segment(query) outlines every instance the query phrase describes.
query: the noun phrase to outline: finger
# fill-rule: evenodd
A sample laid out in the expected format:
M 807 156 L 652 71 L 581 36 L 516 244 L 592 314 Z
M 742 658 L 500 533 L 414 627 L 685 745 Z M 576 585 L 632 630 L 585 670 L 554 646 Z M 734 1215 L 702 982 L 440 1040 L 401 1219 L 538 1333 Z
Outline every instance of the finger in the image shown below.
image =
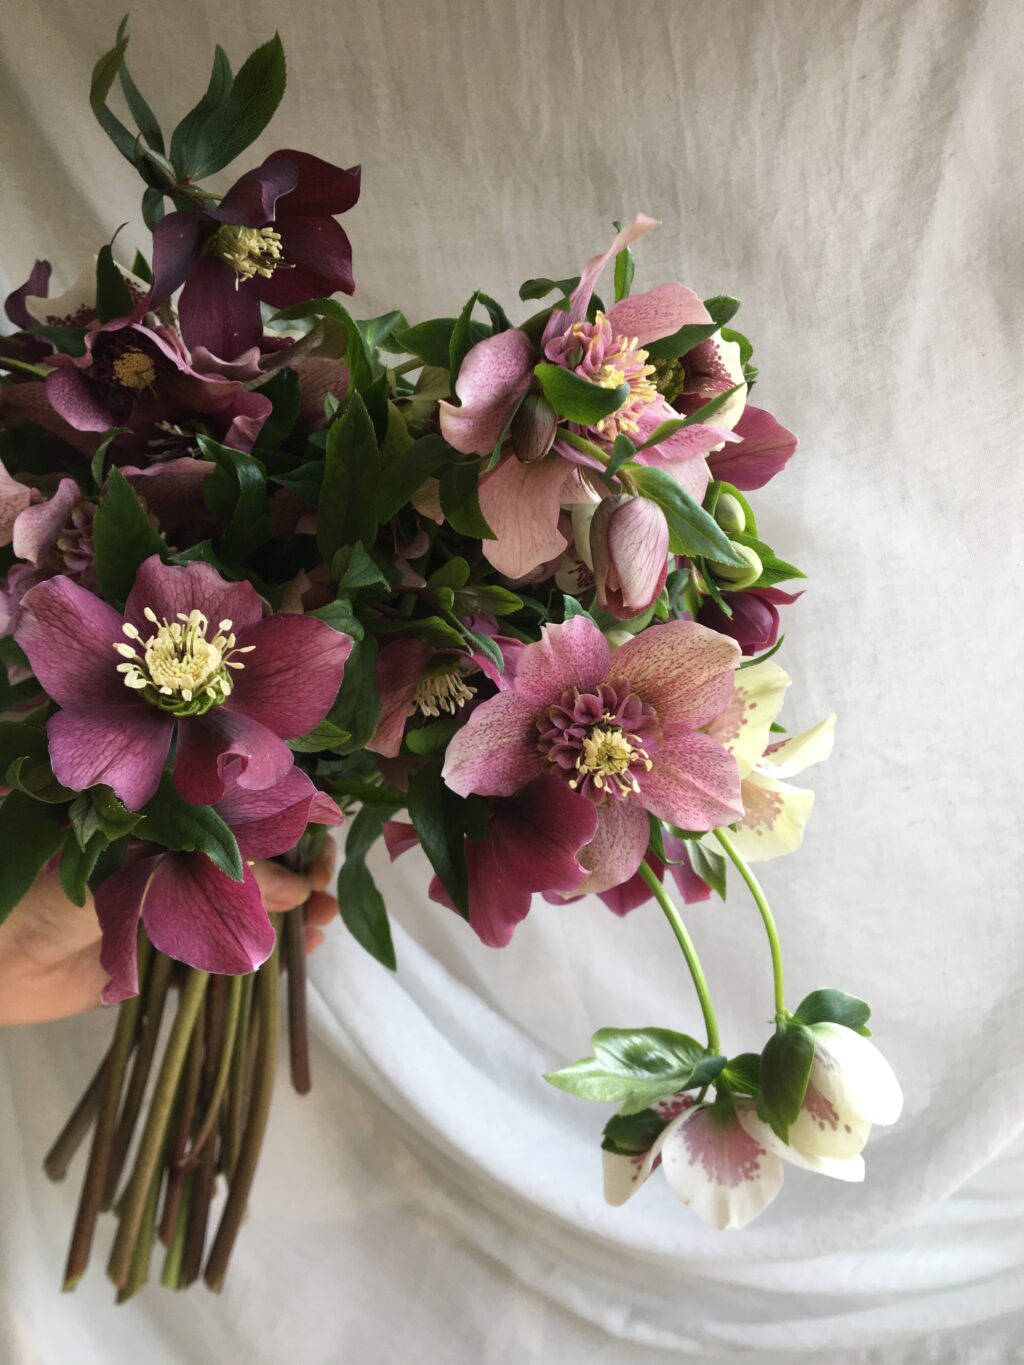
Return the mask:
M 324 891 L 333 878 L 337 852 L 336 846 L 332 840 L 328 840 L 320 856 L 310 868 L 308 873 L 311 885 L 314 891 Z
M 306 923 L 316 926 L 324 926 L 332 923 L 339 913 L 338 901 L 334 896 L 321 891 L 314 891 L 310 896 L 306 906 Z
M 310 926 L 306 926 L 306 941 L 305 946 L 306 954 L 309 955 L 322 945 L 325 940 L 325 936 L 322 930 Z
M 265 907 L 270 912 L 286 911 L 305 903 L 310 891 L 308 878 L 275 863 L 258 859 L 254 864 L 253 870 L 261 890 Z

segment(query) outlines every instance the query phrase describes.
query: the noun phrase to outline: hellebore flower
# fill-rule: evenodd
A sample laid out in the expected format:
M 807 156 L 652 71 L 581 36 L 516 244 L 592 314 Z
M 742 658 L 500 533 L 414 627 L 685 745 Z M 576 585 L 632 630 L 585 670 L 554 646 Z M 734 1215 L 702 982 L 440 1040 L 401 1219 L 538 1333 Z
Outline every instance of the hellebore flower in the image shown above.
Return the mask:
M 770 648 L 777 642 L 780 622 L 778 606 L 791 604 L 803 594 L 786 592 L 774 587 L 747 589 L 739 592 L 725 591 L 720 594 L 732 611 L 732 617 L 728 617 L 709 596 L 702 601 L 697 617 L 701 623 L 736 640 L 743 654 L 749 656 Z
M 8 569 L 5 588 L 0 590 L 0 636 L 16 627 L 23 597 L 36 584 L 57 574 L 63 574 L 90 590 L 96 587 L 92 547 L 92 527 L 95 503 L 84 495 L 78 483 L 70 478 L 62 478 L 50 498 L 25 507 L 17 516 L 12 529 L 11 547 L 20 561 Z
M 667 579 L 669 531 L 664 514 L 658 505 L 645 498 L 623 495 L 603 499 L 589 516 L 588 555 L 582 554 L 583 545 L 576 541 L 582 557 L 593 569 L 597 605 L 621 620 L 631 620 L 649 609 L 660 595 Z
M 625 1204 L 660 1164 L 672 1191 L 702 1221 L 720 1230 L 743 1228 L 763 1212 L 782 1188 L 784 1165 L 775 1151 L 745 1130 L 745 1112 L 754 1108 L 751 1101 L 740 1098 L 698 1105 L 690 1095 L 676 1095 L 653 1106 L 658 1117 L 669 1120 L 649 1149 L 630 1155 L 603 1150 L 605 1199 L 612 1206 Z
M 153 945 L 161 952 L 200 970 L 222 974 L 245 974 L 262 965 L 274 947 L 274 934 L 254 875 L 246 860 L 242 882 L 232 880 L 202 853 L 172 852 L 147 842 L 133 850 L 128 862 L 99 885 L 94 899 L 102 931 L 101 963 L 111 978 L 101 996 L 110 1005 L 138 993 L 137 932 L 140 918 Z M 233 832 L 244 860 L 274 857 L 293 848 L 309 823 L 338 825 L 342 817 L 332 799 L 317 789 L 301 770 L 293 767 L 275 784 L 258 792 L 234 788 L 214 808 Z
M 16 522 L 33 501 L 33 491 L 9 474 L 2 462 L 0 462 L 0 548 L 12 544 Z
M 733 430 L 733 436 L 740 439 L 740 444 L 728 444 L 709 455 L 708 460 L 713 478 L 729 482 L 741 490 L 750 491 L 759 489 L 784 468 L 795 451 L 798 443 L 797 437 L 785 428 L 767 411 L 747 405 Z
M 856 1182 L 864 1179 L 862 1152 L 873 1124 L 884 1125 L 895 1123 L 902 1112 L 903 1096 L 896 1076 L 880 1051 L 866 1038 L 851 1029 L 834 1023 L 819 1023 L 810 1026 L 816 1046 L 808 1084 L 800 1113 L 789 1129 L 787 1142 L 783 1142 L 750 1105 L 741 1111 L 740 1120 L 747 1132 L 766 1148 L 791 1164 L 839 1179 Z
M 578 800 L 593 802 L 599 818 L 595 837 L 579 856 L 593 875 L 577 890 L 598 892 L 620 884 L 635 874 L 649 842 L 647 812 L 687 830 L 709 830 L 735 820 L 740 813 L 739 777 L 734 759 L 718 741 L 700 731 L 729 703 L 739 651 L 735 643 L 688 620 L 648 628 L 613 653 L 603 633 L 587 618 L 579 615 L 560 625 L 546 625 L 541 641 L 524 646 L 518 655 L 510 687 L 477 707 L 449 744 L 442 777 L 459 795 L 511 796 L 544 772 L 563 780 Z
M 695 294 L 681 284 L 663 284 L 641 295 L 624 298 L 590 322 L 586 317 L 596 282 L 606 264 L 630 243 L 657 226 L 657 221 L 642 215 L 619 233 L 608 250 L 587 263 L 567 311 L 552 310 L 542 338 L 542 357 L 601 387 L 615 388 L 628 383 L 629 392 L 619 409 L 592 426 L 574 425 L 574 430 L 607 451 L 620 433 L 642 445 L 659 425 L 678 416 L 658 388 L 643 345 L 671 335 L 687 324 L 711 321 L 709 314 Z M 538 565 L 559 557 L 567 542 L 558 525 L 561 504 L 587 501 L 592 491 L 585 469 L 600 467 L 593 458 L 576 450 L 552 428 L 549 452 L 536 438 L 536 423 L 529 422 L 527 451 L 517 447 L 514 425 L 509 454 L 480 482 L 480 508 L 498 538 L 484 543 L 483 553 L 502 574 L 519 579 Z M 459 406 L 443 400 L 439 405 L 441 431 L 448 443 L 464 454 L 491 452 L 531 384 L 536 357 L 533 343 L 521 329 L 510 329 L 481 341 L 468 352 L 454 381 Z M 722 427 L 694 423 L 637 455 L 638 462 L 666 469 L 700 502 L 710 477 L 704 455 L 725 441 L 736 439 Z
M 160 431 L 174 433 L 178 416 L 194 425 L 196 414 L 213 419 L 225 443 L 248 452 L 273 406 L 265 395 L 248 390 L 239 382 L 216 374 L 200 375 L 192 367 L 178 334 L 164 326 L 151 327 L 119 318 L 85 334 L 85 353 L 77 358 L 58 354 L 47 358 L 55 367 L 45 380 L 45 394 L 54 411 L 77 431 L 103 432 L 116 425 L 137 428 L 157 425 Z
M 155 793 L 175 733 L 174 783 L 181 797 L 194 804 L 213 804 L 234 784 L 254 791 L 279 781 L 292 765 L 292 753 L 283 740 L 305 734 L 321 722 L 335 699 L 353 641 L 315 618 L 280 614 L 263 619 L 260 599 L 250 584 L 225 582 L 211 566 L 198 562 L 174 568 L 153 555 L 141 565 L 122 615 L 63 575 L 39 584 L 25 596 L 16 637 L 41 685 L 60 708 L 47 724 L 51 762 L 59 781 L 76 791 L 106 782 L 130 810 L 140 809 Z
M 736 390 L 714 414 L 714 425 L 733 431 L 744 412 L 747 392 L 739 345 L 722 337 L 718 331 L 713 336 L 698 344 L 676 362 L 680 372 L 678 381 L 683 386 L 671 405 L 679 412 L 693 414 L 706 404 L 731 390 Z
M 481 841 L 464 840 L 469 884 L 469 923 L 484 945 L 497 948 L 507 946 L 517 925 L 528 915 L 534 892 L 574 892 L 590 875 L 579 854 L 596 833 L 597 815 L 594 806 L 575 797 L 564 783 L 548 775 L 538 777 L 512 796 L 492 801 L 487 831 Z M 413 826 L 402 822 L 389 822 L 384 828 L 385 839 L 392 859 L 418 842 Z M 433 877 L 427 894 L 436 902 L 456 909 L 437 876 Z
M 781 781 L 828 757 L 832 749 L 836 716 L 832 715 L 802 734 L 772 743 L 770 727 L 778 715 L 791 678 L 771 661 L 738 670 L 733 695 L 725 709 L 708 725 L 708 732 L 730 751 L 738 764 L 744 813 L 730 839 L 747 861 L 765 861 L 799 849 L 814 801 L 814 793 Z M 720 848 L 712 834 L 702 841 L 715 851 Z
M 178 306 L 182 334 L 190 349 L 200 345 L 228 361 L 262 340 L 261 301 L 278 308 L 339 292 L 354 292 L 350 239 L 333 217 L 354 207 L 360 192 L 360 168 L 342 169 L 307 153 L 285 150 L 273 153 L 261 166 L 238 180 L 214 209 L 170 212 L 154 229 L 153 284 L 146 308 L 165 302 L 184 283 Z

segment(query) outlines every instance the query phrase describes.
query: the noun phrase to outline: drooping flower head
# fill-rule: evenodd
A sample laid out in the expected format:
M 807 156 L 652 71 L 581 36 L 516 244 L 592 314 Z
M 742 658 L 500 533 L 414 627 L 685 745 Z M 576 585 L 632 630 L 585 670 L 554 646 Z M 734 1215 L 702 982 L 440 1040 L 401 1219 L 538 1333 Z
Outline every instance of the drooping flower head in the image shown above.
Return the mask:
M 62 575 L 39 584 L 26 595 L 16 636 L 42 686 L 61 709 L 47 723 L 51 760 L 57 779 L 75 791 L 106 782 L 130 809 L 140 809 L 155 793 L 174 737 L 174 782 L 180 794 L 195 805 L 216 802 L 235 784 L 254 791 L 280 780 L 292 765 L 292 753 L 283 740 L 308 733 L 326 716 L 340 685 L 352 640 L 311 616 L 279 615 L 264 618 L 261 601 L 249 583 L 227 583 L 211 566 L 198 562 L 169 567 L 154 555 L 141 565 L 122 616 L 110 605 Z
M 541 641 L 525 646 L 518 656 L 510 687 L 479 706 L 449 744 L 443 775 L 449 786 L 461 795 L 510 796 L 544 772 L 561 780 L 577 798 L 594 804 L 599 820 L 593 840 L 579 855 L 592 874 L 582 891 L 600 891 L 623 883 L 636 872 L 648 843 L 648 812 L 682 829 L 710 830 L 739 816 L 739 776 L 734 759 L 718 741 L 700 731 L 727 705 L 740 652 L 734 642 L 685 620 L 649 628 L 614 653 L 597 625 L 582 615 L 561 624 L 545 626 Z

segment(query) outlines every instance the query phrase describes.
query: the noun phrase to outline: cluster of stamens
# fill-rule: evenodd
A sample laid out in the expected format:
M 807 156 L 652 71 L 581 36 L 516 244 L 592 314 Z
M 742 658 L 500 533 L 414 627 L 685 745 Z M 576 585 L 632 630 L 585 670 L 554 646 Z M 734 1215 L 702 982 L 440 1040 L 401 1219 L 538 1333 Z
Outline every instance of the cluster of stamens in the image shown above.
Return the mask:
M 655 713 L 622 683 L 603 683 L 592 692 L 582 693 L 574 689 L 567 690 L 558 702 L 538 720 L 539 748 L 549 763 L 564 776 L 571 788 L 599 802 L 607 798 L 619 800 L 640 792 L 639 776 L 653 767 L 650 750 L 657 742 L 659 731 Z
M 139 390 L 151 387 L 156 379 L 156 370 L 153 358 L 140 349 L 130 349 L 122 352 L 113 359 L 112 366 L 114 377 L 120 386 L 132 390 Z
M 443 714 L 454 715 L 475 695 L 475 690 L 466 684 L 460 672 L 456 668 L 437 673 L 426 673 L 418 680 L 413 703 L 415 712 L 426 717 L 437 718 Z
M 258 228 L 235 225 L 222 225 L 213 240 L 213 248 L 216 254 L 226 261 L 236 272 L 235 289 L 243 281 L 249 280 L 258 275 L 269 279 L 275 270 L 284 266 L 280 234 L 271 227 Z
M 176 715 L 198 715 L 226 700 L 234 687 L 230 671 L 242 669 L 245 664 L 232 656 L 251 652 L 256 646 L 237 646 L 230 619 L 219 621 L 216 635 L 208 640 L 209 621 L 197 608 L 188 613 L 178 613 L 174 621 L 160 620 L 148 606 L 143 615 L 156 629 L 144 640 L 139 628 L 126 622 L 121 629 L 131 643 L 116 641 L 112 647 L 126 661 L 117 666 L 126 686 L 141 693 L 153 704 Z

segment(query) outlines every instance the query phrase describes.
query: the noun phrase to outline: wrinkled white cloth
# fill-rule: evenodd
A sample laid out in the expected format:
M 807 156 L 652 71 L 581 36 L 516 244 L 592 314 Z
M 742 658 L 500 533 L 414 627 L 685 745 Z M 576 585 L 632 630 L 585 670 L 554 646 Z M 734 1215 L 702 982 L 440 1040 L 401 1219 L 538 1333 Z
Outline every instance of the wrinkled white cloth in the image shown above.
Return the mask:
M 522 278 L 570 274 L 610 240 L 610 220 L 646 210 L 666 225 L 640 245 L 637 288 L 679 277 L 703 294 L 737 292 L 762 375 L 755 397 L 803 438 L 789 470 L 756 499 L 763 536 L 810 572 L 807 596 L 787 611 L 782 662 L 795 679 L 782 720 L 793 730 L 840 712 L 835 758 L 809 775 L 819 800 L 803 852 L 763 869 L 782 929 L 791 1001 L 825 984 L 868 996 L 877 1038 L 906 1087 L 903 1121 L 872 1136 L 862 1188 L 789 1170 L 781 1196 L 747 1232 L 723 1235 L 697 1224 L 657 1176 L 624 1210 L 602 1205 L 598 1140 L 606 1111 L 550 1089 L 539 1073 L 583 1053 L 596 1026 L 661 1024 L 697 1031 L 699 1016 L 669 932 L 652 907 L 619 921 L 597 904 L 536 908 L 504 953 L 483 949 L 454 915 L 427 902 L 425 864 L 414 855 L 377 872 L 398 920 L 399 974 L 377 967 L 338 926 L 312 964 L 315 1092 L 301 1101 L 281 1085 L 250 1215 L 223 1298 L 150 1290 L 116 1311 L 98 1262 L 74 1296 L 57 1293 L 79 1168 L 62 1188 L 46 1184 L 37 1163 L 99 1056 L 112 1019 L 98 1015 L 0 1037 L 0 1356 L 8 1365 L 425 1361 L 430 1365 L 698 1361 L 926 1365 L 1024 1360 L 1024 1105 L 1020 799 L 1021 557 L 1019 452 L 1021 13 L 1012 0 L 834 3 L 570 0 L 350 0 L 349 4 L 135 0 L 132 73 L 167 122 L 201 93 L 215 40 L 236 62 L 279 26 L 292 75 L 280 117 L 245 163 L 292 145 L 365 170 L 363 202 L 344 220 L 354 242 L 360 316 L 401 305 L 411 320 L 457 309 L 478 286 L 513 305 Z M 89 117 L 87 75 L 120 19 L 121 3 L 2 3 L 5 227 L 0 265 L 7 287 L 21 283 L 37 254 L 54 260 L 57 288 L 126 219 L 121 249 L 138 244 L 138 183 Z M 731 1051 L 761 1047 L 772 1015 L 769 962 L 755 911 L 737 885 L 728 899 L 689 912 Z

